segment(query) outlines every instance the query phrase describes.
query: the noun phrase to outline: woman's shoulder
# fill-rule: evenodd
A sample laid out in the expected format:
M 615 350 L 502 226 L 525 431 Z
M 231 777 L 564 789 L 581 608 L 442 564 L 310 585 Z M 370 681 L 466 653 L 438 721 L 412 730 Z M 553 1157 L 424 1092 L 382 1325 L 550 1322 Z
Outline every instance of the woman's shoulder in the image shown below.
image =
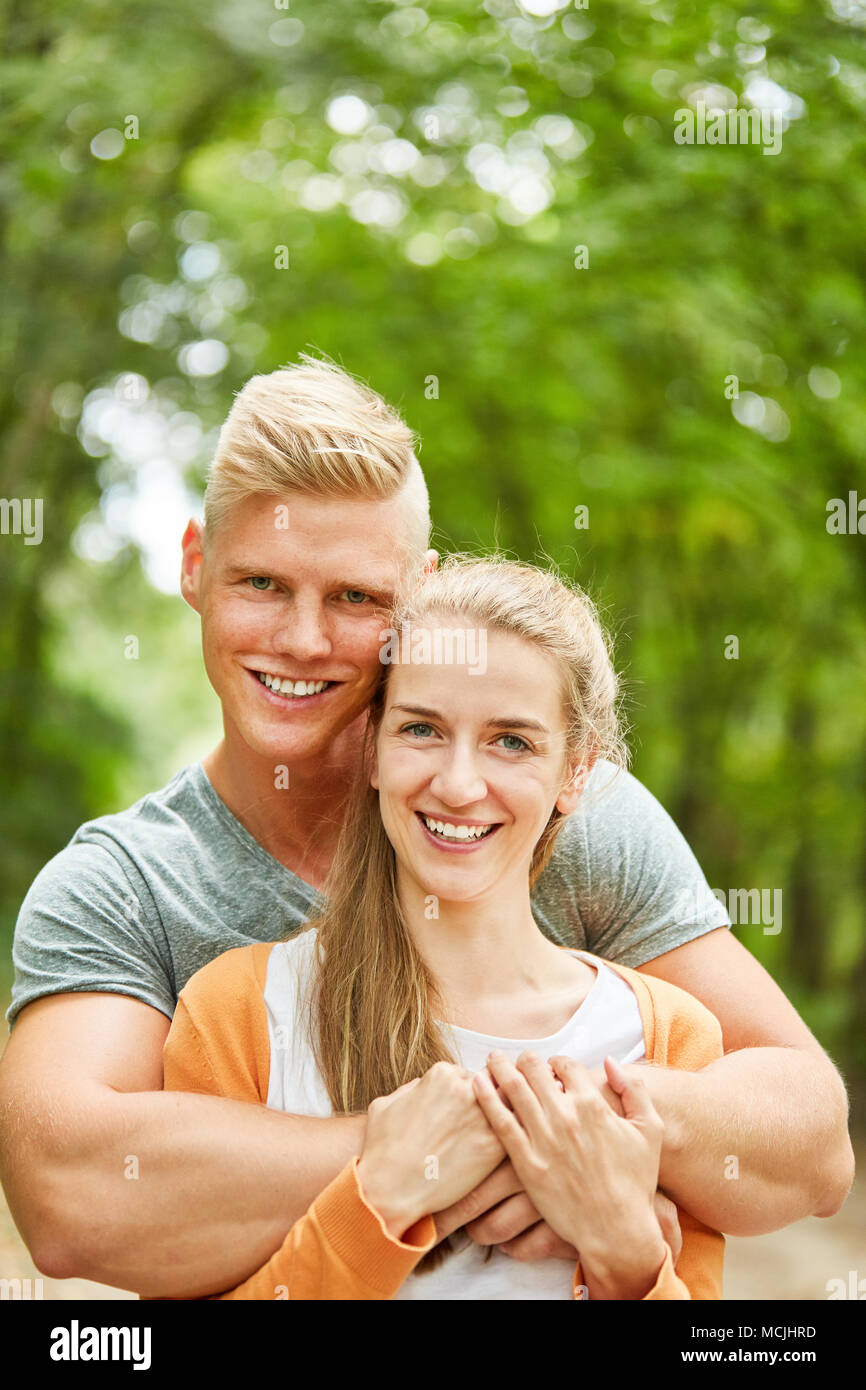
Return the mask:
M 644 1028 L 647 1060 L 688 1070 L 697 1069 L 724 1055 L 723 1035 L 720 1021 L 700 1000 L 672 982 L 599 957 L 588 957 L 613 971 L 629 984 L 637 997 Z

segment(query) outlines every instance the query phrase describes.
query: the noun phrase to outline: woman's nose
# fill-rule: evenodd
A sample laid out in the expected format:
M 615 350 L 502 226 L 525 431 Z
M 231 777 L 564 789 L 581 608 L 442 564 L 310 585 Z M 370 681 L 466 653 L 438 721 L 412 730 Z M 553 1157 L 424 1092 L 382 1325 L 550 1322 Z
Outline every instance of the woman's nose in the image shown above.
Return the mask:
M 430 784 L 431 793 L 443 804 L 455 809 L 459 807 L 483 800 L 487 794 L 486 784 L 471 753 L 453 749 L 445 755 Z

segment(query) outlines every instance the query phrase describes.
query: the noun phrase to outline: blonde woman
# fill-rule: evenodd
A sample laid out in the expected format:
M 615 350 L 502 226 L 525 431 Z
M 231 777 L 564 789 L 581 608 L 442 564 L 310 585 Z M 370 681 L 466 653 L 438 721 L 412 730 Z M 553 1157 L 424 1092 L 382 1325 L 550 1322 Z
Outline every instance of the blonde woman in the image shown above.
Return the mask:
M 599 758 L 622 766 L 625 755 L 617 721 L 618 683 L 595 611 L 587 597 L 544 570 L 502 561 L 454 559 L 426 578 L 397 614 L 368 728 L 369 762 L 341 841 L 318 919 L 291 940 L 230 950 L 197 973 L 182 991 L 165 1050 L 165 1089 L 206 1091 L 312 1117 L 368 1111 L 364 1148 L 329 1185 L 266 1265 L 220 1298 L 472 1299 L 719 1299 L 724 1239 L 680 1209 L 682 1248 L 676 1261 L 654 1211 L 662 1126 L 639 1075 L 622 1067 L 637 1062 L 697 1070 L 723 1054 L 720 1024 L 701 1004 L 671 984 L 548 941 L 532 918 L 529 889 L 547 861 L 564 818 L 578 808 L 590 770 Z M 438 1247 L 434 1216 L 455 1204 L 507 1158 L 541 1216 L 579 1257 L 522 1263 L 458 1237 Z M 590 1073 L 605 1065 L 607 1099 Z

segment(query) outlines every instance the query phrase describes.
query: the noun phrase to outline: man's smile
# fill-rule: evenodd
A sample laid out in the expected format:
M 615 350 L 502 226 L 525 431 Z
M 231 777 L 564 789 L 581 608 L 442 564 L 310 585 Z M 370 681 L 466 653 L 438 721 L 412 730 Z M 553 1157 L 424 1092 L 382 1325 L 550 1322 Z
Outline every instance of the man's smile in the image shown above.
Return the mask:
M 342 682 L 326 680 L 298 679 L 269 672 L 250 670 L 250 674 L 265 688 L 276 701 L 284 704 L 300 700 L 307 700 L 318 697 L 344 683 Z

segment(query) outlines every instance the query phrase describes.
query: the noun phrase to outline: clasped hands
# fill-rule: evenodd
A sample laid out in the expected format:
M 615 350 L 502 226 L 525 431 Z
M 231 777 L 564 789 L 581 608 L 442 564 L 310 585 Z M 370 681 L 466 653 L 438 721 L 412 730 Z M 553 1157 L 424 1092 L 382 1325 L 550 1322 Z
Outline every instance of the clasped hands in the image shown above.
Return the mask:
M 642 1078 L 608 1057 L 603 1072 L 592 1072 L 576 1060 L 557 1056 L 548 1062 L 528 1051 L 514 1065 L 503 1053 L 490 1053 L 487 1068 L 476 1074 L 450 1063 L 438 1062 L 426 1074 L 371 1104 L 358 1172 L 363 1191 L 397 1239 L 424 1215 L 434 1214 L 440 1239 L 463 1226 L 477 1244 L 495 1244 L 517 1259 L 560 1258 L 579 1262 L 591 1298 L 642 1298 L 654 1284 L 669 1245 L 675 1263 L 682 1243 L 675 1205 L 657 1190 L 663 1126 Z

